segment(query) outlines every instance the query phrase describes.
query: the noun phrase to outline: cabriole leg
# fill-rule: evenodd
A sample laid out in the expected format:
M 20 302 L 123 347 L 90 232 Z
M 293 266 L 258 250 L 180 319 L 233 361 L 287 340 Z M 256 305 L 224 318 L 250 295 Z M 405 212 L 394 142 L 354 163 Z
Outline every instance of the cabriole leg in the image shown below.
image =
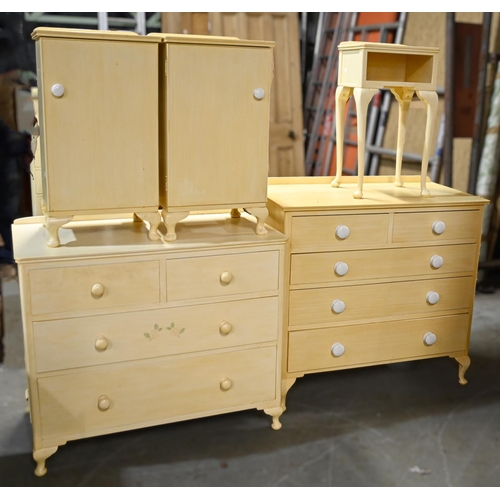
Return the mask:
M 459 357 L 455 357 L 456 360 L 459 364 L 459 382 L 461 385 L 465 385 L 469 382 L 465 379 L 465 374 L 471 363 L 471 361 L 469 356 L 461 356 Z
M 148 234 L 148 238 L 153 241 L 160 240 L 161 237 L 158 231 L 159 224 L 161 223 L 161 217 L 159 212 L 148 212 L 144 213 L 136 213 L 135 215 L 142 220 L 148 222 L 150 226 Z
M 264 223 L 268 216 L 268 209 L 264 207 L 254 207 L 250 208 L 245 208 L 244 210 L 251 215 L 255 216 L 257 218 L 257 222 L 256 226 L 255 233 L 259 235 L 264 235 L 268 233 L 267 229 L 265 227 Z
M 37 464 L 35 471 L 35 475 L 39 477 L 46 475 L 47 470 L 45 466 L 46 459 L 53 455 L 57 451 L 58 447 L 56 446 L 54 447 L 46 448 L 35 450 L 33 452 L 33 457 Z

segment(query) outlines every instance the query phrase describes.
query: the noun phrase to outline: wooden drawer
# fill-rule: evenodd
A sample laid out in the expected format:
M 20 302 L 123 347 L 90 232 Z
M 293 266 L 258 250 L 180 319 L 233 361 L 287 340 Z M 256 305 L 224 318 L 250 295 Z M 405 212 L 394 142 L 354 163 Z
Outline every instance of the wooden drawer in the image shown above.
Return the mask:
M 150 304 L 159 303 L 160 280 L 159 261 L 145 261 L 114 264 L 108 264 L 31 270 L 29 274 L 31 293 L 32 315 L 90 310 L 120 306 Z
M 167 260 L 167 301 L 174 301 L 209 297 L 226 296 L 253 292 L 278 291 L 279 257 L 278 251 L 263 252 L 247 253 L 171 260 Z
M 471 308 L 474 291 L 474 282 L 472 277 L 453 278 L 347 286 L 302 290 L 291 290 L 290 296 L 289 326 L 304 326 L 318 324 L 334 324 L 364 320 L 403 317 L 411 315 L 424 315 L 431 316 L 437 312 L 467 309 Z M 345 305 L 343 312 L 337 313 L 332 311 L 332 303 L 336 300 L 341 300 Z M 438 302 L 433 305 L 429 304 L 426 297 L 429 292 L 436 292 L 440 295 Z
M 475 243 L 465 245 L 457 245 L 369 250 L 362 250 L 343 252 L 336 252 L 297 254 L 291 256 L 291 285 L 313 283 L 342 282 L 359 280 L 378 279 L 409 276 L 438 275 L 445 273 L 473 273 L 477 265 L 476 247 Z
M 442 242 L 462 240 L 478 240 L 480 234 L 482 222 L 481 213 L 479 210 L 465 210 L 461 211 L 424 212 L 402 213 L 396 213 L 394 216 L 394 224 L 392 241 L 395 243 L 415 243 Z M 439 226 L 433 229 L 433 225 L 440 222 L 444 224 L 444 230 L 440 235 L 434 231 L 439 230 Z
M 288 372 L 298 372 L 342 368 L 353 366 L 419 358 L 463 351 L 467 350 L 469 318 L 468 314 L 404 321 L 399 321 L 302 331 L 290 332 L 288 352 Z M 345 349 L 344 353 L 337 357 L 332 354 L 331 349 L 334 343 L 340 343 Z M 424 343 L 424 335 L 431 331 L 436 337 L 435 343 L 429 346 Z
M 277 359 L 276 346 L 180 359 L 164 358 L 133 363 L 119 363 L 79 373 L 37 379 L 38 383 L 42 433 L 45 438 L 56 438 L 73 439 L 107 432 L 113 430 L 122 430 L 126 427 L 151 425 L 180 417 L 186 419 L 201 415 L 254 407 L 260 403 L 274 400 L 276 396 L 276 367 Z M 101 397 L 108 398 L 110 406 L 107 410 L 99 410 L 98 403 Z M 228 378 L 233 386 L 227 390 L 221 389 L 221 382 Z
M 276 341 L 278 332 L 278 297 L 265 298 L 146 311 L 39 322 L 33 323 L 35 358 L 38 372 L 43 372 L 162 356 L 167 355 L 254 344 L 260 342 Z
M 389 214 L 377 214 L 306 216 L 297 216 L 292 218 L 291 247 L 291 252 L 330 250 L 342 250 L 360 247 L 373 246 L 388 243 Z M 339 226 L 346 226 L 350 232 L 343 240 L 335 234 Z

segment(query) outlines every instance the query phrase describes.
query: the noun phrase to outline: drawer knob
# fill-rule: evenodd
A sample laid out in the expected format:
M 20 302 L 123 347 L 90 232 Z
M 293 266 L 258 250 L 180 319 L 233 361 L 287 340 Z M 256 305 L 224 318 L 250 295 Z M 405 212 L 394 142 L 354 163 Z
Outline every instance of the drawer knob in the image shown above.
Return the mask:
M 331 347 L 331 352 L 333 356 L 338 357 L 342 356 L 343 355 L 345 351 L 345 347 L 341 343 L 335 342 Z
M 104 292 L 104 286 L 100 283 L 96 283 L 92 285 L 91 290 L 91 295 L 95 298 L 100 298 L 103 296 Z
M 441 256 L 437 255 L 435 255 L 431 257 L 430 262 L 431 267 L 435 269 L 438 269 L 443 266 L 444 260 Z
M 435 334 L 431 332 L 427 332 L 424 336 L 423 339 L 425 345 L 430 346 L 434 344 L 436 342 L 437 338 Z
M 220 334 L 224 335 L 228 335 L 232 331 L 233 327 L 232 326 L 229 322 L 225 321 L 222 321 L 219 326 L 219 328 Z
M 56 83 L 58 84 L 54 84 L 51 88 L 51 92 L 53 96 L 59 98 L 63 96 L 65 92 L 65 90 L 64 85 Z
M 95 341 L 95 346 L 96 350 L 101 351 L 105 351 L 107 348 L 109 344 L 108 340 L 103 336 L 98 336 Z
M 436 304 L 439 301 L 440 297 L 439 293 L 438 293 L 434 291 L 429 291 L 426 295 L 426 299 L 429 304 L 432 305 Z
M 342 300 L 338 299 L 335 299 L 332 303 L 331 307 L 332 311 L 338 314 L 342 313 L 345 309 L 345 304 Z
M 233 382 L 228 378 L 224 378 L 220 380 L 220 389 L 223 391 L 227 391 L 231 389 L 233 385 Z
M 226 271 L 225 271 L 220 274 L 220 279 L 221 283 L 226 284 L 230 284 L 233 278 L 233 276 L 230 272 Z
M 349 228 L 347 226 L 343 225 L 338 225 L 335 231 L 335 235 L 340 239 L 345 239 L 349 236 L 350 232 Z
M 102 395 L 98 398 L 98 402 L 97 405 L 99 409 L 99 410 L 104 411 L 108 410 L 110 408 L 111 404 L 111 403 L 108 397 L 104 395 Z
M 346 275 L 349 269 L 347 263 L 343 262 L 339 261 L 341 262 L 337 262 L 334 267 L 334 271 L 337 275 L 342 276 Z
M 432 225 L 432 232 L 438 235 L 443 234 L 446 228 L 446 224 L 442 221 L 434 221 Z
M 265 93 L 264 89 L 260 88 L 256 88 L 255 90 L 254 88 L 253 94 L 254 98 L 258 100 L 262 100 L 264 98 L 265 94 Z

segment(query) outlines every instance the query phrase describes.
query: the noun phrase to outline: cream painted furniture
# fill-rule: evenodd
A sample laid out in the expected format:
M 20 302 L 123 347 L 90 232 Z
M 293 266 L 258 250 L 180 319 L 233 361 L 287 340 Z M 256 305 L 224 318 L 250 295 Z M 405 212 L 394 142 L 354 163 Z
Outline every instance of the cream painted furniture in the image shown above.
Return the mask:
M 41 156 L 45 222 L 50 236 L 48 246 L 59 246 L 58 228 L 77 215 L 133 213 L 150 224 L 149 238 L 156 241 L 160 238 L 157 228 L 161 221 L 158 205 L 159 126 L 158 121 L 159 91 L 158 77 L 160 36 L 140 36 L 135 33 L 55 28 L 36 28 L 32 35 L 36 45 Z
M 336 188 L 340 185 L 342 173 L 345 115 L 346 104 L 350 97 L 354 95 L 357 118 L 358 176 L 358 185 L 353 194 L 354 198 L 363 198 L 363 180 L 365 164 L 366 116 L 369 103 L 379 89 L 389 88 L 399 104 L 399 113 L 395 185 L 399 187 L 403 185 L 401 174 L 402 158 L 408 110 L 414 94 L 425 104 L 427 112 L 426 126 L 421 166 L 421 196 L 428 197 L 430 193 L 426 186 L 427 171 L 433 136 L 433 128 L 436 120 L 438 100 L 436 89 L 438 48 L 405 46 L 400 44 L 347 41 L 339 43 L 339 57 L 338 84 L 336 91 L 336 138 L 337 166 L 336 175 L 331 185 Z
M 172 241 L 176 239 L 175 225 L 192 211 L 208 210 L 231 211 L 236 218 L 241 208 L 257 217 L 256 234 L 265 234 L 269 147 L 270 92 L 273 75 L 273 42 L 243 40 L 227 37 L 164 34 L 160 57 L 164 62 L 164 69 L 162 62 L 160 99 L 161 111 L 160 134 L 160 203 L 167 230 L 167 240 Z
M 270 227 L 266 235 L 255 235 L 255 222 L 244 213 L 239 219 L 227 215 L 191 215 L 179 228 L 179 240 L 174 244 L 163 241 L 147 241 L 145 225 L 129 219 L 73 221 L 60 229 L 61 247 L 54 249 L 46 246 L 41 217 L 19 219 L 13 226 L 14 250 L 19 272 L 30 412 L 33 429 L 35 474 L 39 476 L 46 474 L 45 460 L 62 445 L 71 440 L 229 412 L 258 408 L 272 416 L 272 428 L 280 429 L 281 401 L 282 316 L 285 237 Z
M 283 358 L 283 398 L 296 379 L 304 374 L 444 356 L 455 358 L 459 364 L 459 383 L 466 384 L 465 373 L 470 363 L 468 352 L 482 222 L 483 207 L 487 200 L 431 182 L 432 197 L 421 198 L 419 176 L 403 177 L 404 187 L 394 186 L 394 177 L 371 176 L 366 179 L 366 199 L 353 199 L 353 193 L 357 187 L 355 177 L 343 177 L 340 187 L 332 191 L 329 177 L 269 178 L 268 224 L 288 236 L 286 264 L 287 298 L 285 302 L 285 328 Z

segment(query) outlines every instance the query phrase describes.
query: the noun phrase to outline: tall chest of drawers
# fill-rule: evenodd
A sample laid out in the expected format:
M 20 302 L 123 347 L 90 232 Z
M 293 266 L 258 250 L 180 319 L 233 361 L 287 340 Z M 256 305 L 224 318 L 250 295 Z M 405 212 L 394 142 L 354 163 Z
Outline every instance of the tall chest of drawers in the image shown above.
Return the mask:
M 416 176 L 404 177 L 405 187 L 394 187 L 394 177 L 373 176 L 366 179 L 364 199 L 353 199 L 356 178 L 344 177 L 339 189 L 331 189 L 330 178 L 269 178 L 268 198 L 269 224 L 288 236 L 285 279 L 287 291 L 283 359 L 283 398 L 298 377 L 311 373 L 443 356 L 455 358 L 459 364 L 459 383 L 466 384 L 465 373 L 470 363 L 468 351 L 481 231 L 483 207 L 487 200 L 430 182 L 431 198 L 420 197 L 420 179 Z
M 189 217 L 179 229 L 182 238 L 174 244 L 163 241 L 152 242 L 145 238 L 146 229 L 142 223 L 127 219 L 73 222 L 60 230 L 62 246 L 55 249 L 47 247 L 41 217 L 17 220 L 13 227 L 15 254 L 19 267 L 29 405 L 32 422 L 37 476 L 46 473 L 45 461 L 60 446 L 71 440 L 210 415 L 255 408 L 263 410 L 273 417 L 273 428 L 280 429 L 281 402 L 282 316 L 285 237 L 270 227 L 266 235 L 255 235 L 255 223 L 245 216 L 233 219 L 228 215 L 198 215 Z

